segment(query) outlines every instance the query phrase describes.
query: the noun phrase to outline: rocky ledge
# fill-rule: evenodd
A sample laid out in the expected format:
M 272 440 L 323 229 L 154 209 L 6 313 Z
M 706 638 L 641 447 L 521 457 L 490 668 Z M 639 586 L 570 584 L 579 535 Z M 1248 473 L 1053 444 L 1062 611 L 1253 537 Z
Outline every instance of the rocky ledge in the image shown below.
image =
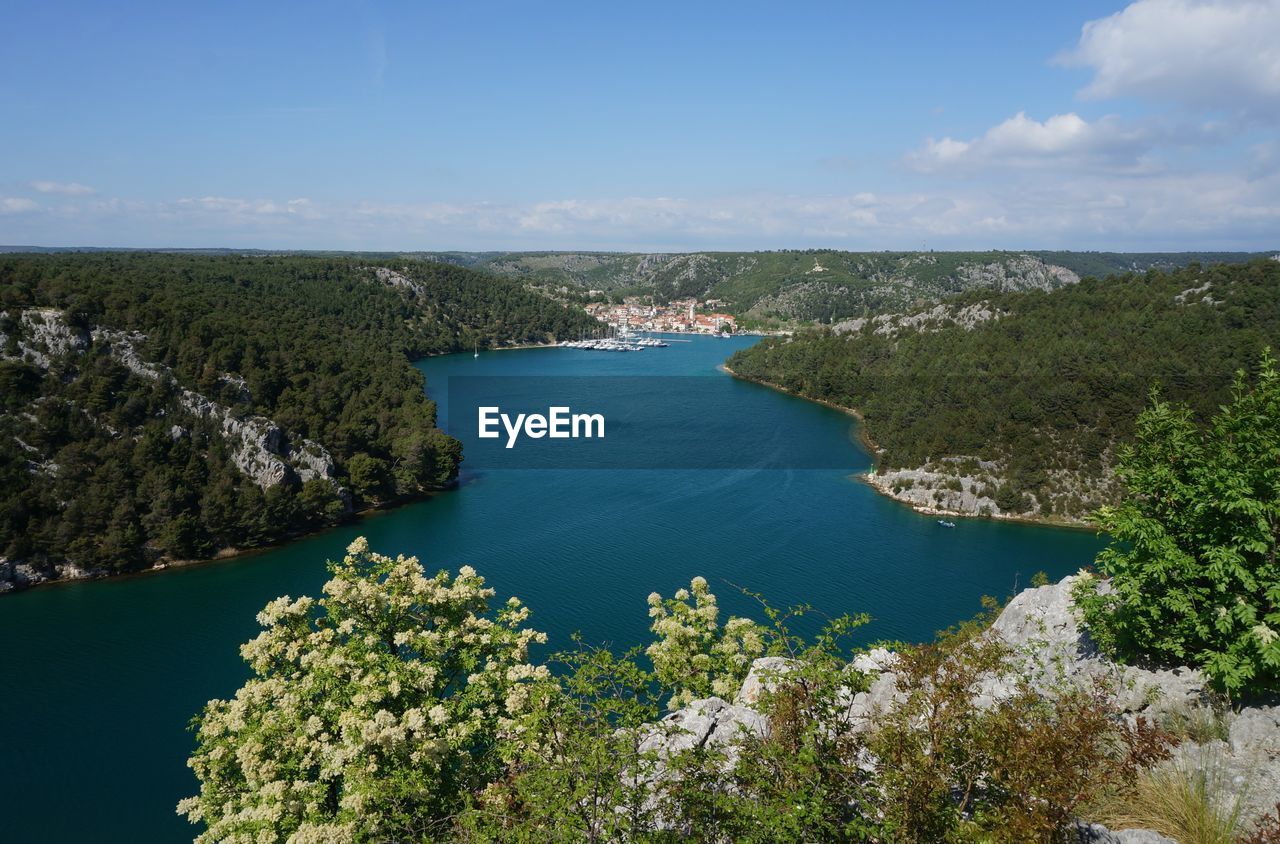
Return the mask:
M 1052 522 L 1084 526 L 1087 514 L 1114 499 L 1116 494 L 1116 479 L 1109 473 L 1100 478 L 1089 477 L 1079 471 L 1049 470 L 1052 491 L 1042 492 L 1045 502 L 1030 494 L 1003 496 L 1000 491 L 1005 482 L 1005 467 L 998 461 L 961 456 L 940 458 L 917 468 L 888 469 L 864 476 L 865 480 L 879 492 L 926 514 Z M 1052 518 L 1043 517 L 1042 512 L 1052 512 Z
M 1092 685 L 1095 678 L 1107 678 L 1116 691 L 1118 708 L 1130 720 L 1143 715 L 1159 723 L 1173 715 L 1185 716 L 1201 712 L 1225 722 L 1225 737 L 1180 744 L 1162 765 L 1191 771 L 1210 768 L 1237 798 L 1246 826 L 1254 823 L 1280 803 L 1280 706 L 1248 706 L 1225 712 L 1216 711 L 1204 676 L 1193 668 L 1151 669 L 1116 664 L 1101 654 L 1077 621 L 1070 597 L 1077 577 L 1069 577 L 1057 584 L 1024 590 L 1008 603 L 987 634 L 1002 639 L 1014 650 L 1014 675 L 986 677 L 973 701 L 980 708 L 1012 695 L 1022 679 L 1047 696 L 1069 684 Z M 715 697 L 696 700 L 650 728 L 641 749 L 656 751 L 660 760 L 693 747 L 712 747 L 724 753 L 729 762 L 736 758 L 735 746 L 744 735 L 766 736 L 770 722 L 756 707 L 764 690 L 774 687 L 792 666 L 790 659 L 771 657 L 756 660 L 732 703 Z M 866 729 L 897 703 L 896 655 L 882 648 L 859 656 L 849 668 L 871 676 L 869 690 L 848 697 L 846 722 L 852 730 Z M 1149 829 L 1114 830 L 1082 820 L 1075 829 L 1078 841 L 1093 844 L 1153 844 L 1171 840 Z

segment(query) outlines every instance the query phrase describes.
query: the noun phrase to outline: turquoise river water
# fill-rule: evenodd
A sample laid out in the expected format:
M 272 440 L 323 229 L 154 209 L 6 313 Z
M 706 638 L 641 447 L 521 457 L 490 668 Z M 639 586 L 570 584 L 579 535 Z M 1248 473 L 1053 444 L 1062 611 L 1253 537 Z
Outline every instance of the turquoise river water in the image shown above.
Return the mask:
M 276 595 L 319 594 L 326 562 L 362 533 L 376 550 L 417 554 L 431 570 L 471 563 L 497 588 L 499 599 L 516 594 L 534 609 L 533 625 L 550 633 L 552 648 L 579 630 L 589 642 L 629 646 L 647 639 L 646 594 L 670 593 L 696 575 L 706 576 L 727 612 L 749 612 L 753 607 L 729 583 L 765 594 L 775 606 L 806 602 L 825 613 L 870 612 L 865 638 L 920 640 L 978 611 L 981 594 L 1007 596 L 1040 569 L 1058 578 L 1091 561 L 1102 541 L 1088 532 L 964 519 L 952 530 L 883 497 L 852 477 L 871 463 L 856 441 L 853 419 L 837 411 L 731 378 L 716 367 L 751 338 L 697 338 L 638 353 L 537 349 L 448 356 L 421 361 L 429 392 L 441 399 L 449 375 L 709 375 L 696 412 L 740 418 L 784 417 L 788 435 L 828 446 L 841 469 L 465 469 L 456 490 L 263 553 L 221 562 L 120 579 L 49 586 L 0 598 L 0 783 L 5 784 L 0 841 L 188 841 L 194 830 L 173 812 L 176 801 L 197 788 L 185 762 L 193 740 L 185 725 L 209 698 L 230 696 L 247 675 L 236 648 L 255 634 L 255 613 Z

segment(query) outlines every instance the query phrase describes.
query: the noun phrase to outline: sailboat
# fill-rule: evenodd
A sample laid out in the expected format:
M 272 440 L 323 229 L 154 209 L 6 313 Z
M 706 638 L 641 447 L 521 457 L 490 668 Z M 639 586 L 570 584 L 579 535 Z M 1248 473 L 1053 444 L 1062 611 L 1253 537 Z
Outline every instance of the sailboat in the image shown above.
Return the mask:
M 475 348 L 473 356 L 473 358 L 477 358 L 479 357 L 478 350 L 478 339 L 475 343 Z

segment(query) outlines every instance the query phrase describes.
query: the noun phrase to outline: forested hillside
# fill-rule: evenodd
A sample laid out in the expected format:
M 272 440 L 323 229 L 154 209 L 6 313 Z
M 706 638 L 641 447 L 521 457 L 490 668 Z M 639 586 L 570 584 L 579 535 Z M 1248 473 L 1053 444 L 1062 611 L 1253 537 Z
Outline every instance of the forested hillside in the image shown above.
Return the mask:
M 130 570 L 167 559 L 208 557 L 223 549 L 253 546 L 339 519 L 353 508 L 441 488 L 457 474 L 460 445 L 436 428 L 435 409 L 411 360 L 425 354 L 574 335 L 594 321 L 507 281 L 453 266 L 400 260 L 379 267 L 351 258 L 209 256 L 133 253 L 0 256 L 0 558 L 0 585 L 83 569 Z
M 1155 268 L 1173 271 L 1192 262 L 1242 262 L 1258 256 L 1245 253 L 1150 253 L 1046 252 L 849 252 L 833 250 L 781 250 L 758 252 L 712 252 L 677 254 L 568 253 L 446 253 L 433 257 L 517 278 L 549 292 L 563 291 L 578 295 L 594 290 L 613 295 L 650 295 L 661 301 L 686 297 L 721 300 L 721 307 L 738 315 L 747 324 L 763 325 L 815 321 L 827 323 L 867 314 L 930 304 L 950 295 L 974 289 L 1005 291 L 1058 288 L 1084 277 Z
M 729 365 L 738 375 L 858 410 L 865 418 L 865 434 L 879 446 L 877 485 L 917 505 L 951 511 L 1077 519 L 1115 494 L 1112 474 L 1116 442 L 1129 436 L 1152 387 L 1159 387 L 1165 397 L 1186 402 L 1204 419 L 1227 399 L 1233 371 L 1257 367 L 1264 348 L 1280 346 L 1280 261 L 1258 260 L 1242 265 L 1191 266 L 1174 272 L 1154 271 L 1087 280 L 1052 292 L 968 293 L 921 313 L 847 321 L 835 329 L 767 340 L 730 358 Z

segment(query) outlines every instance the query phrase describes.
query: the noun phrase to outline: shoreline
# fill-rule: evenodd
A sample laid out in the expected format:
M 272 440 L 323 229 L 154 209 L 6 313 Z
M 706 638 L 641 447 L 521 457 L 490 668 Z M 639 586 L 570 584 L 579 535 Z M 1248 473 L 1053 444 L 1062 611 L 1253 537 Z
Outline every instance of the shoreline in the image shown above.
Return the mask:
M 1048 527 L 1097 532 L 1096 528 L 1086 522 L 1058 520 L 1026 515 L 982 514 L 925 506 L 898 496 L 891 489 L 878 483 L 878 476 L 866 473 L 854 473 L 851 477 L 869 486 L 881 495 L 922 515 L 952 517 L 979 520 L 998 521 Z M 872 470 L 876 470 L 876 457 L 881 448 L 867 433 L 865 418 L 857 409 L 801 394 L 772 382 L 743 376 L 733 370 L 726 364 L 721 364 L 718 368 L 732 377 L 748 383 L 754 383 L 796 398 L 825 406 L 851 416 L 858 421 L 858 441 L 868 452 L 873 461 Z
M 435 490 L 352 512 L 346 521 L 283 537 L 276 541 L 259 546 L 244 548 L 222 548 L 213 557 L 163 561 L 149 567 L 115 573 L 89 571 L 82 576 L 66 577 L 49 577 L 39 581 L 0 592 L 0 599 L 34 590 L 89 582 L 118 581 L 162 574 L 171 571 L 235 561 L 275 551 L 295 542 L 320 536 L 338 529 L 354 525 L 364 520 L 393 512 L 403 507 L 430 499 L 439 494 L 452 491 L 452 487 Z

